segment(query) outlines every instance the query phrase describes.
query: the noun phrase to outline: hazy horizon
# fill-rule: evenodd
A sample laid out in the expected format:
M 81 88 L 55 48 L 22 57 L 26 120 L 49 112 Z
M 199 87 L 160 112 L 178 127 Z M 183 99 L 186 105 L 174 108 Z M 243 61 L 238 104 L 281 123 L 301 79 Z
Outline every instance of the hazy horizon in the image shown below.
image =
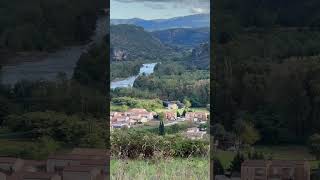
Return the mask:
M 201 14 L 210 14 L 210 0 L 164 0 L 160 2 L 153 0 L 111 0 L 110 3 L 111 6 L 110 11 L 110 19 L 133 19 L 135 18 L 147 20 L 168 19 L 172 18 L 192 15 Z
M 200 13 L 198 14 L 194 14 L 182 16 L 177 16 L 168 18 L 164 18 L 150 19 L 146 19 L 137 17 L 125 18 L 112 18 L 110 19 L 116 20 L 120 20 L 135 19 L 150 20 L 163 20 L 176 18 L 189 16 L 196 15 L 203 15 L 201 14 L 205 15 L 209 15 L 211 13 Z

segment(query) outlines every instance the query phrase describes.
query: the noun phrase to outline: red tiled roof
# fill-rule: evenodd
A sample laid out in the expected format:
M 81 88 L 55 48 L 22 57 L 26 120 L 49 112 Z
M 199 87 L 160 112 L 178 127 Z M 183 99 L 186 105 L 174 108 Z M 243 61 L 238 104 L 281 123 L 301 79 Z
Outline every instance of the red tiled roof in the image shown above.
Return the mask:
M 147 112 L 147 110 L 142 108 L 134 108 L 127 111 L 132 112 L 136 111 L 137 113 L 137 111 L 142 112 Z

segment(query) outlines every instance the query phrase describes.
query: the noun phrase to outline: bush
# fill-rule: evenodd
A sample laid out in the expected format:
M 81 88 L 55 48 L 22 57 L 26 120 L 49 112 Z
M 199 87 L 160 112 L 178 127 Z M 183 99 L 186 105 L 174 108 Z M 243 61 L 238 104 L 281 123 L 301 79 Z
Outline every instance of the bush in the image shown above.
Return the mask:
M 249 151 L 247 155 L 248 159 L 253 160 L 265 160 L 266 159 L 264 154 L 262 153 L 264 152 L 260 152 L 253 150 L 255 151 Z
M 160 154 L 164 157 L 183 157 L 202 156 L 206 156 L 208 152 L 208 142 L 200 140 L 194 140 L 188 139 L 178 135 L 162 136 L 148 132 L 131 129 L 125 130 L 116 130 L 111 133 L 111 152 L 113 156 L 121 158 L 128 158 L 133 159 L 141 157 L 146 158 L 150 158 L 156 154 Z
M 129 130 L 115 130 L 111 135 L 111 149 L 112 155 L 117 156 L 121 158 L 130 158 L 132 159 L 137 158 L 142 155 L 144 157 L 149 157 L 153 155 L 157 148 L 160 148 L 163 141 L 163 138 L 150 133 L 146 133 L 139 131 L 131 130 L 127 129 Z
M 70 145 L 79 145 L 79 143 L 85 144 L 90 146 L 100 147 L 104 140 L 103 129 L 100 125 L 98 120 L 94 118 L 90 117 L 81 117 L 77 115 L 68 115 L 64 113 L 50 111 L 44 112 L 31 112 L 19 115 L 10 115 L 5 119 L 4 124 L 7 127 L 13 132 L 30 132 L 31 136 L 36 138 L 40 137 L 45 136 L 52 138 L 52 139 L 61 141 Z M 92 135 L 93 131 L 96 134 Z
M 178 157 L 182 157 L 184 158 L 194 156 L 201 156 L 206 155 L 208 151 L 208 147 L 206 142 L 201 140 L 193 140 L 178 136 L 174 136 L 175 142 L 174 140 L 172 141 L 176 143 L 173 143 L 174 156 Z
M 139 99 L 128 97 L 118 97 L 116 98 L 112 98 L 112 103 L 119 106 L 126 106 L 130 108 L 144 108 L 148 110 L 149 111 L 154 111 L 155 109 L 159 109 L 163 108 L 162 101 L 159 99 L 148 100 L 144 99 Z
M 242 163 L 245 159 L 243 155 L 244 154 L 242 154 L 239 152 L 238 152 L 232 161 L 230 166 L 229 168 L 231 172 L 241 172 L 241 165 Z
M 320 158 L 320 135 L 318 134 L 313 134 L 313 135 L 309 137 L 308 144 L 309 151 L 315 156 L 318 161 Z
M 106 146 L 106 144 L 104 140 L 99 134 L 94 132 L 95 133 L 90 133 L 84 136 L 80 141 L 80 145 L 81 147 L 90 148 L 105 148 Z
M 182 123 L 180 124 L 175 124 L 171 126 L 166 126 L 165 129 L 165 133 L 168 135 L 172 134 L 176 134 L 182 131 L 186 130 L 191 127 L 193 127 L 190 124 L 186 123 Z M 149 133 L 158 134 L 159 132 L 159 128 L 157 127 L 155 128 L 140 129 L 137 131 L 151 132 Z
M 59 150 L 61 146 L 60 143 L 56 141 L 49 137 L 45 137 L 45 136 L 38 139 L 36 144 L 34 144 L 30 150 L 31 155 L 32 159 L 46 159 L 50 154 L 54 153 L 58 150 Z

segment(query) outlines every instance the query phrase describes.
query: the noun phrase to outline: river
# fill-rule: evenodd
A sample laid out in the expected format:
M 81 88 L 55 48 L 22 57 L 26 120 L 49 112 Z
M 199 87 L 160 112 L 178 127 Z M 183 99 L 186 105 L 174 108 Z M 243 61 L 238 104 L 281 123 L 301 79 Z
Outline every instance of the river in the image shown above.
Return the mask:
M 49 80 L 55 80 L 59 72 L 65 73 L 68 79 L 72 78 L 73 72 L 80 57 L 82 53 L 86 52 L 89 48 L 91 44 L 100 42 L 107 33 L 107 16 L 102 16 L 98 18 L 95 33 L 91 38 L 91 42 L 85 45 L 78 45 L 70 47 L 66 47 L 55 52 L 40 56 L 35 54 L 34 55 L 15 57 L 16 59 L 20 59 L 19 63 L 9 64 L 2 67 L 1 72 L 1 82 L 4 84 L 13 85 L 19 81 L 24 80 L 34 81 L 42 79 Z
M 148 75 L 152 74 L 157 63 L 151 63 L 147 64 L 143 64 L 138 75 L 129 77 L 125 79 L 111 82 L 111 86 L 110 84 L 111 89 L 120 88 L 124 88 L 133 87 L 133 85 L 135 81 L 139 76 L 145 74 L 143 75 Z

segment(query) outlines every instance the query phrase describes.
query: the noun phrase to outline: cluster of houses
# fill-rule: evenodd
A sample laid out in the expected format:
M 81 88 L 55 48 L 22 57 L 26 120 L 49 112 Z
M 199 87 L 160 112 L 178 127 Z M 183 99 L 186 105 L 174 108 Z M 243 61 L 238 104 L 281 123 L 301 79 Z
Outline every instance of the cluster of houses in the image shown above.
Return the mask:
M 156 119 L 157 113 L 153 112 L 149 112 L 145 109 L 134 108 L 129 110 L 125 112 L 110 112 L 110 127 L 111 129 L 127 127 L 128 128 L 132 127 L 134 125 L 138 124 L 142 124 Z M 177 117 L 177 113 L 178 112 L 169 110 L 164 112 L 164 117 L 166 121 L 176 121 L 178 120 L 183 121 L 188 120 L 186 121 L 199 122 L 206 122 L 208 119 L 209 113 L 205 112 L 186 112 L 184 117 Z
M 133 125 L 144 123 L 149 122 L 147 121 L 153 120 L 156 113 L 152 112 L 148 112 L 146 109 L 142 109 L 134 108 L 136 109 L 131 109 L 125 112 L 110 112 L 110 118 L 111 126 L 110 124 L 111 129 L 116 128 L 128 127 L 129 128 Z
M 204 122 L 208 121 L 209 115 L 209 113 L 207 112 L 186 112 L 185 117 L 185 119 L 190 121 L 197 122 Z
M 0 180 L 106 180 L 108 176 L 109 172 L 109 168 L 107 166 L 108 158 L 106 150 L 98 149 L 92 149 L 76 148 L 70 153 L 65 154 L 53 155 L 49 156 L 47 160 L 41 161 L 19 159 L 19 158 L 4 157 L 0 157 Z
M 163 101 L 164 108 L 165 107 L 168 109 L 181 109 L 185 107 L 185 105 L 179 101 Z

